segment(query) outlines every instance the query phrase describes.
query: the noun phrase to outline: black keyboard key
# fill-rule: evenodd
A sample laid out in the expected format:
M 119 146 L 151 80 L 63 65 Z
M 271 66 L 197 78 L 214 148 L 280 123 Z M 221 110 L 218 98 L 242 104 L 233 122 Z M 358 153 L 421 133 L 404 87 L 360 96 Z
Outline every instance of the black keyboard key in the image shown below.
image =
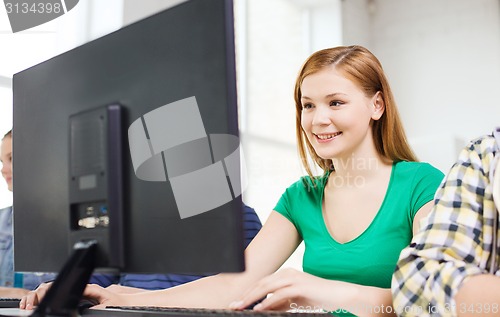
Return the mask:
M 20 298 L 0 298 L 0 308 L 18 308 L 19 306 Z

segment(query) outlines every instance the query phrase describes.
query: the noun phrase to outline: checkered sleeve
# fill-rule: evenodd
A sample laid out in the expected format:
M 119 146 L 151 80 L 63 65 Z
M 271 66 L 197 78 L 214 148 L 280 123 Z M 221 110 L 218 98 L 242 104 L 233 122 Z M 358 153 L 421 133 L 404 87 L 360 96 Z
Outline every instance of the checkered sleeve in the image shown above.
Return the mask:
M 457 308 L 454 299 L 456 292 L 467 277 L 484 273 L 489 254 L 485 245 L 492 242 L 485 240 L 484 230 L 491 232 L 493 220 L 484 216 L 485 200 L 489 209 L 494 208 L 490 203 L 492 193 L 484 194 L 488 183 L 488 174 L 484 169 L 492 158 L 492 142 L 482 142 L 478 141 L 462 151 L 457 162 L 451 169 L 435 195 L 435 206 L 429 216 L 425 219 L 420 232 L 415 235 L 410 245 L 402 251 L 392 281 L 393 305 L 399 316 L 456 316 Z

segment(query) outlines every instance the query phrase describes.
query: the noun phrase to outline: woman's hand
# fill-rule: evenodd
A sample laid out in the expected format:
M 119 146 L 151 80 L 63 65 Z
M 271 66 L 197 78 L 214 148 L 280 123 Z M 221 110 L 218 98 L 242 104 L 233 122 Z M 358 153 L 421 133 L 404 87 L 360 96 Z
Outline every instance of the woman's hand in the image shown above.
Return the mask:
M 112 291 L 114 290 L 118 291 L 119 289 L 115 287 L 110 287 L 110 289 L 105 289 L 98 285 L 94 284 L 89 284 L 84 291 L 83 297 L 92 299 L 98 303 L 98 305 L 92 307 L 95 308 L 103 308 L 106 306 L 124 306 L 124 301 L 121 297 L 118 292 Z M 52 283 L 41 283 L 37 289 L 30 291 L 24 296 L 22 298 L 20 302 L 20 308 L 30 310 L 34 309 L 40 302 L 46 294 Z M 121 291 L 125 290 L 120 289 Z
M 48 282 L 50 283 L 43 283 L 38 286 L 36 290 L 30 291 L 22 297 L 19 306 L 22 309 L 32 310 L 35 306 L 37 306 L 42 299 L 45 295 L 47 291 L 50 287 L 52 283 L 53 282 Z
M 311 310 L 320 311 L 337 309 L 331 300 L 338 301 L 341 293 L 335 290 L 335 281 L 330 281 L 293 269 L 285 269 L 277 272 L 262 279 L 253 286 L 243 297 L 240 301 L 235 302 L 230 305 L 230 309 L 243 309 L 256 302 L 262 298 L 266 297 L 263 301 L 255 306 L 253 310 L 278 310 L 282 311 L 293 310 Z M 269 294 L 273 295 L 267 296 Z
M 83 296 L 87 298 L 91 298 L 100 304 L 92 307 L 93 308 L 104 308 L 107 306 L 125 306 L 127 305 L 126 301 L 122 295 L 118 292 L 112 291 L 116 288 L 112 287 L 108 289 L 102 287 L 96 284 L 89 284 L 84 291 Z

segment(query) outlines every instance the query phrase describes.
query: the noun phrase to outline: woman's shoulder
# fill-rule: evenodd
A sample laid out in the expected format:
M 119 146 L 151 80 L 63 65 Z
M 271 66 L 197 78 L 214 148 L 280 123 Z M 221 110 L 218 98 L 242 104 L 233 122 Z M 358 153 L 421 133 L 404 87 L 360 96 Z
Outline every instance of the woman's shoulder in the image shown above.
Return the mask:
M 440 182 L 444 177 L 444 173 L 437 168 L 430 164 L 426 162 L 415 162 L 402 161 L 395 163 L 395 169 L 397 174 L 402 177 L 406 179 L 411 179 L 415 180 L 427 178 L 431 178 L 436 180 Z
M 319 176 L 304 176 L 300 177 L 297 181 L 290 186 L 291 187 L 295 187 L 295 188 L 303 190 L 304 188 L 310 190 L 308 189 L 315 188 L 324 188 L 325 185 L 328 178 L 327 174 Z
M 404 161 L 400 161 L 395 163 L 396 169 L 402 172 L 417 172 L 415 171 L 424 172 L 428 171 L 426 172 L 432 173 L 430 172 L 442 173 L 440 170 L 433 166 L 429 163 L 425 162 L 414 162 Z
M 305 194 L 309 195 L 316 193 L 322 193 L 325 186 L 328 175 L 322 176 L 304 176 L 300 177 L 297 181 L 291 184 L 287 189 L 287 193 L 296 195 Z

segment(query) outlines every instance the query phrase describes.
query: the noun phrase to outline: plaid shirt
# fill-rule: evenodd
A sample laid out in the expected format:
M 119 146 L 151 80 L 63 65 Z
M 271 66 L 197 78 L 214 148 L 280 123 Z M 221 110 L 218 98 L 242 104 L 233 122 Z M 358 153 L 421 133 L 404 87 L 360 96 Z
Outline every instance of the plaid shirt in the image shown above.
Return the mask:
M 490 167 L 494 166 L 495 153 L 499 151 L 494 136 L 490 135 L 475 140 L 461 152 L 458 160 L 453 166 L 436 193 L 435 206 L 429 216 L 421 221 L 421 231 L 415 235 L 410 246 L 402 251 L 392 281 L 392 288 L 395 310 L 399 315 L 410 316 L 456 316 L 458 311 L 463 311 L 466 307 L 456 307 L 454 297 L 462 283 L 470 276 L 488 273 L 491 260 L 493 223 L 496 211 L 493 200 L 490 178 Z M 496 270 L 496 275 L 500 277 L 500 271 Z

